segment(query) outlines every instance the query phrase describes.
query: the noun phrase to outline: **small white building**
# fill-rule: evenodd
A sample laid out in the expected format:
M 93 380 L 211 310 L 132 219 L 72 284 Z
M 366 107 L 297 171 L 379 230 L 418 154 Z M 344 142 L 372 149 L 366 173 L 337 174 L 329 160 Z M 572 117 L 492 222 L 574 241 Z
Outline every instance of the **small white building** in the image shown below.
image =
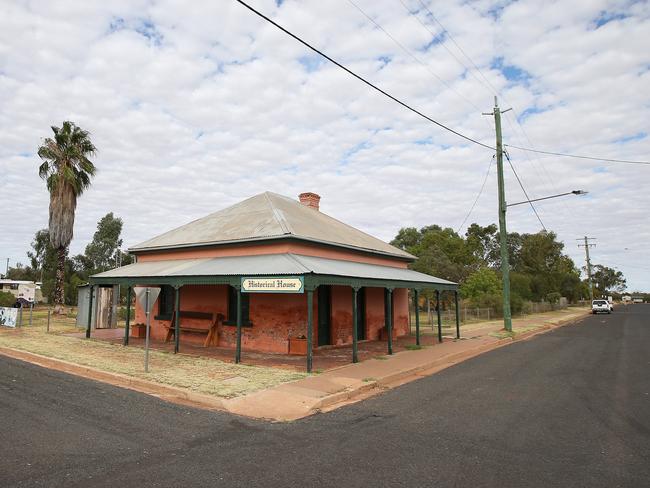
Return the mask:
M 41 283 L 39 282 L 20 280 L 0 279 L 0 291 L 12 293 L 18 301 L 19 300 L 29 303 L 39 303 L 44 301 L 41 289 Z

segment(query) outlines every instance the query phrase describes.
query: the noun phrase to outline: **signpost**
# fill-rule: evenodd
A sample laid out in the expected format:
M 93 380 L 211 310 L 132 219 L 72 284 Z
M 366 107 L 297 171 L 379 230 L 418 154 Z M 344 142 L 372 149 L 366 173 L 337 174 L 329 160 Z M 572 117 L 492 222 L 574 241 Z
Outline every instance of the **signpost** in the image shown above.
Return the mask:
M 262 278 L 244 277 L 241 278 L 241 291 L 245 293 L 304 293 L 304 278 L 301 276 L 288 276 L 286 277 L 260 277 Z
M 11 307 L 0 307 L 0 326 L 10 327 L 15 328 L 17 324 L 18 309 Z
M 154 304 L 156 301 L 160 292 L 160 287 L 133 287 L 137 298 L 144 310 L 146 315 L 146 325 L 145 348 L 145 355 L 144 364 L 145 372 L 148 372 L 149 340 L 150 342 L 150 314 Z

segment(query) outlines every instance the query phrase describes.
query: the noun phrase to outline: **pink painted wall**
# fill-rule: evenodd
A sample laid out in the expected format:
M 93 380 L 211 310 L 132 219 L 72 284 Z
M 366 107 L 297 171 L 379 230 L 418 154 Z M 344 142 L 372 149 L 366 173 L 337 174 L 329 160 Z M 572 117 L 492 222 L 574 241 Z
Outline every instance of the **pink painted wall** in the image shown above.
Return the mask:
M 290 253 L 373 264 L 402 268 L 407 268 L 407 262 L 395 259 L 373 256 L 342 249 L 331 248 L 305 243 L 286 243 L 255 244 L 232 246 L 218 246 L 210 248 L 190 249 L 170 251 L 162 251 L 153 253 L 137 254 L 137 260 L 143 262 L 182 259 L 239 256 Z

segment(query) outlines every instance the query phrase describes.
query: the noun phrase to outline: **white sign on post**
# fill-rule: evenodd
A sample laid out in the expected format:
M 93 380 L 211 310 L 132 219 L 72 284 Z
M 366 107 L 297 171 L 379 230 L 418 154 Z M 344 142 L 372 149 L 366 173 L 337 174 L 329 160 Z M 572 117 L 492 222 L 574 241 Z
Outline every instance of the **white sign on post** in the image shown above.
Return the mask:
M 23 298 L 28 301 L 33 303 L 35 300 L 35 290 L 37 290 L 33 287 L 23 287 L 19 294 L 19 297 Z
M 0 307 L 0 326 L 11 327 L 15 328 L 17 323 L 18 308 Z
M 145 372 L 148 372 L 148 363 L 150 331 L 150 315 L 154 305 L 160 293 L 160 287 L 133 287 L 138 301 L 144 309 L 146 316 L 146 327 L 145 350 Z
M 153 306 L 157 299 L 161 289 L 158 287 L 133 287 L 137 298 L 141 305 L 144 309 L 146 314 L 149 314 L 153 308 Z M 149 300 L 147 302 L 147 289 L 148 291 Z

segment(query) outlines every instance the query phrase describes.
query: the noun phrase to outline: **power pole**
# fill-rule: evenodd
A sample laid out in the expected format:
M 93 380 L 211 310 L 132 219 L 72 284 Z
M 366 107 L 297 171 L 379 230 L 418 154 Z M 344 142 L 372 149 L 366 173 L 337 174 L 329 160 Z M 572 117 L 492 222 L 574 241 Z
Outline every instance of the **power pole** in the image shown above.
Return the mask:
M 503 287 L 503 307 L 504 329 L 508 331 L 512 331 L 512 324 L 510 300 L 509 260 L 507 243 L 506 212 L 507 207 L 505 196 L 503 164 L 503 151 L 501 121 L 501 114 L 509 110 L 501 111 L 498 106 L 497 98 L 495 95 L 494 100 L 495 105 L 492 113 L 484 113 L 484 115 L 493 115 L 495 120 L 496 140 L 496 152 L 498 183 L 499 228 L 500 242 L 501 267 Z
M 584 236 L 584 244 L 578 244 L 578 247 L 585 247 L 586 256 L 587 270 L 589 287 L 590 299 L 592 302 L 594 298 L 592 278 L 591 265 L 589 251 L 589 247 L 594 247 L 597 245 L 594 243 L 589 243 L 589 240 L 596 240 L 596 238 L 592 238 Z M 581 241 L 582 239 L 575 239 Z

